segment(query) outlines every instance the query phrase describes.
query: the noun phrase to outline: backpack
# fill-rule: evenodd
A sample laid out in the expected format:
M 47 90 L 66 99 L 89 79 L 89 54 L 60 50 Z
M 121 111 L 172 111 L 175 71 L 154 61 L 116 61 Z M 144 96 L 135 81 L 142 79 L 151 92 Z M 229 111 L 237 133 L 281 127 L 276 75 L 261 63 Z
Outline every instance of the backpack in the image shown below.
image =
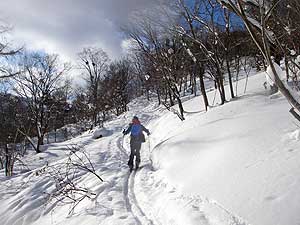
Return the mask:
M 131 128 L 131 134 L 134 138 L 138 139 L 142 142 L 145 142 L 145 137 L 142 131 L 142 126 L 139 124 L 133 124 Z
M 133 124 L 131 128 L 131 135 L 134 136 L 139 136 L 140 134 L 141 132 L 142 134 L 142 128 L 140 124 Z

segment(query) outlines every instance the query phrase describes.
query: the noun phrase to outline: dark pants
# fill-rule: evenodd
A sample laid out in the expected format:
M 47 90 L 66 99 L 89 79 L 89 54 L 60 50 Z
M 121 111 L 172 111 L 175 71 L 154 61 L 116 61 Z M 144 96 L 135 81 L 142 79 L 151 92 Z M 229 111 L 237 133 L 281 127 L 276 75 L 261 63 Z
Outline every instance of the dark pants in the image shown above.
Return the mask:
M 141 142 L 131 141 L 130 144 L 131 152 L 130 157 L 128 163 L 129 167 L 133 167 L 134 156 L 136 156 L 136 167 L 138 167 L 141 160 L 140 157 Z

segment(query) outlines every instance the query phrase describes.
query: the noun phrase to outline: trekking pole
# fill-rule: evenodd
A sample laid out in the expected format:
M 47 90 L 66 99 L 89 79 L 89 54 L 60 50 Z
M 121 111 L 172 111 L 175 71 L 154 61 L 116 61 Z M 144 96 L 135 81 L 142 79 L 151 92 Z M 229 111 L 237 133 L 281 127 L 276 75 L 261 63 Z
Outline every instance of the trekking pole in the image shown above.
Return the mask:
M 152 164 L 153 164 L 151 156 L 151 147 L 150 142 L 150 138 L 148 135 L 148 144 L 149 154 L 149 158 L 152 166 Z
M 123 133 L 122 140 L 122 147 L 124 150 L 124 139 L 125 135 Z
M 123 132 L 122 141 L 122 148 L 125 149 L 124 146 L 125 133 L 125 129 L 123 129 L 122 134 Z
M 150 137 L 148 135 L 148 142 L 149 154 L 151 154 L 151 148 L 150 141 Z

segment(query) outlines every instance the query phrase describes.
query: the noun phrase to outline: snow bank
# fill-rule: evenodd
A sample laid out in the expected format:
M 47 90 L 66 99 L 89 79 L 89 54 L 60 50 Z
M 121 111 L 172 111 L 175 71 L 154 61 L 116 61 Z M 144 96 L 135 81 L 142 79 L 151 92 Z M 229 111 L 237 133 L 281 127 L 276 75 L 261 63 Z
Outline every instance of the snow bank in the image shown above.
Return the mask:
M 96 129 L 93 133 L 93 139 L 97 139 L 102 137 L 106 137 L 112 135 L 113 132 L 112 131 L 107 129 L 103 127 L 101 128 Z
M 285 99 L 279 95 L 275 99 L 268 96 L 262 86 L 264 79 L 263 73 L 250 78 L 248 94 L 237 101 L 232 101 L 222 106 L 211 108 L 209 113 L 201 113 L 200 99 L 196 98 L 186 102 L 184 106 L 186 111 L 199 112 L 187 114 L 185 122 L 181 122 L 174 116 L 170 114 L 165 115 L 153 125 L 152 139 L 154 168 L 165 178 L 165 182 L 175 187 L 187 195 L 197 195 L 204 196 L 211 201 L 217 202 L 234 215 L 238 215 L 251 224 L 264 225 L 282 224 L 297 225 L 300 220 L 300 196 L 297 191 L 300 184 L 300 158 L 299 130 L 289 112 L 289 106 Z
M 197 195 L 185 195 L 168 183 L 160 173 L 159 171 L 154 171 L 143 169 L 137 176 L 136 193 L 141 207 L 145 209 L 145 213 L 147 217 L 156 222 L 155 224 L 189 225 L 208 224 L 218 224 L 223 225 L 227 224 L 238 225 L 246 225 L 248 224 L 241 219 L 230 212 L 214 201 L 211 201 L 205 197 Z

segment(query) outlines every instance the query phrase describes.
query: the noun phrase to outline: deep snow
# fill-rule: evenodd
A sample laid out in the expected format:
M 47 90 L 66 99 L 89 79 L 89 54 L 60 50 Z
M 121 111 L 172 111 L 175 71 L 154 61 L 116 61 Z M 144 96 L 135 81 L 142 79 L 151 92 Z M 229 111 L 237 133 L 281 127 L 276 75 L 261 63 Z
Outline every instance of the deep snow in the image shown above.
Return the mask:
M 300 204 L 300 197 L 298 190 L 300 180 L 299 129 L 298 124 L 288 112 L 290 107 L 284 98 L 279 94 L 269 96 L 261 86 L 263 80 L 261 74 L 251 78 L 249 92 L 238 99 L 222 106 L 211 109 L 209 113 L 191 114 L 184 123 L 176 124 L 169 119 L 164 118 L 164 128 L 159 127 L 152 132 L 156 134 L 167 128 L 169 133 L 169 139 L 161 144 L 159 136 L 155 137 L 158 145 L 154 152 L 154 165 L 162 176 L 167 178 L 168 183 L 176 187 L 182 192 L 204 196 L 217 202 L 229 211 L 242 218 L 252 224 L 274 225 L 279 224 L 299 224 L 300 220 L 299 210 Z M 197 99 L 193 99 L 185 104 L 186 110 L 196 110 Z
M 6 178 L 0 175 L 0 224 L 6 225 L 17 224 L 62 224 L 66 225 L 79 224 L 97 225 L 102 224 L 143 224 L 176 225 L 214 224 L 295 225 L 300 223 L 300 196 L 297 189 L 300 184 L 300 155 L 299 149 L 300 130 L 298 122 L 288 113 L 289 105 L 280 94 L 269 95 L 263 86 L 265 75 L 259 74 L 249 78 L 248 92 L 222 106 L 211 107 L 207 113 L 203 111 L 202 97 L 197 97 L 186 101 L 184 105 L 186 112 L 186 119 L 183 123 L 172 113 L 141 98 L 130 103 L 130 111 L 105 124 L 105 129 L 87 132 L 69 141 L 48 145 L 46 151 L 37 155 L 29 155 L 23 160 L 32 171 L 20 172 L 12 178 Z M 90 190 L 94 195 L 78 204 L 72 213 L 68 214 L 71 206 L 53 201 L 46 202 L 47 193 L 51 193 L 55 186 L 52 180 L 38 173 L 46 164 L 55 165 L 65 160 L 68 149 L 71 144 L 79 144 L 84 147 L 95 167 L 96 172 L 104 179 L 103 183 L 92 174 L 79 171 L 75 178 L 76 184 Z M 141 169 L 130 174 L 127 165 L 129 150 L 129 137 L 123 138 L 121 132 L 130 121 L 133 115 L 138 115 L 143 124 L 151 130 L 151 135 L 143 145 Z M 101 131 L 105 133 L 102 138 L 94 139 Z M 212 92 L 208 95 L 213 99 L 215 94 Z M 240 80 L 239 85 L 244 85 Z

